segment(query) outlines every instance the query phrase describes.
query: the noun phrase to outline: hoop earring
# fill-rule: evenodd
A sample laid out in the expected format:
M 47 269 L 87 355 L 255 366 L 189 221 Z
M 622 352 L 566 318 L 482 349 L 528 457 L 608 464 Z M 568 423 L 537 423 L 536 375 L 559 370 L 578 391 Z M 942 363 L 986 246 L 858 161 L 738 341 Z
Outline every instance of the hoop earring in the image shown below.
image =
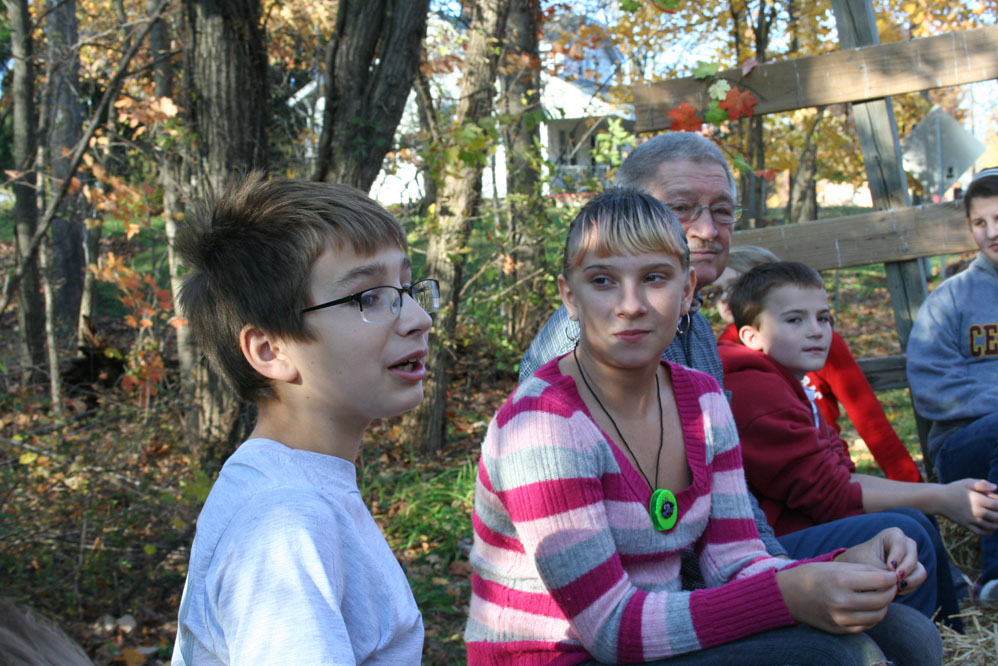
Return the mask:
M 686 334 L 690 330 L 692 322 L 691 316 L 687 311 L 681 318 L 678 326 L 677 327 L 677 334 L 682 335 Z

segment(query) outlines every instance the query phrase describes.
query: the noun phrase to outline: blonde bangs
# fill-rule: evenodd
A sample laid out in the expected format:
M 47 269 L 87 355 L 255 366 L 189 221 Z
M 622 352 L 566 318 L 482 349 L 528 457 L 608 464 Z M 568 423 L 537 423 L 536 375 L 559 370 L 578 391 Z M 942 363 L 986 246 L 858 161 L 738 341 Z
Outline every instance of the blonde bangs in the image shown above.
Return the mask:
M 563 273 L 577 267 L 589 252 L 598 257 L 630 255 L 661 252 L 678 257 L 684 269 L 689 268 L 689 252 L 682 227 L 665 205 L 649 195 L 631 188 L 614 188 L 597 196 L 582 209 L 570 228 L 563 258 Z

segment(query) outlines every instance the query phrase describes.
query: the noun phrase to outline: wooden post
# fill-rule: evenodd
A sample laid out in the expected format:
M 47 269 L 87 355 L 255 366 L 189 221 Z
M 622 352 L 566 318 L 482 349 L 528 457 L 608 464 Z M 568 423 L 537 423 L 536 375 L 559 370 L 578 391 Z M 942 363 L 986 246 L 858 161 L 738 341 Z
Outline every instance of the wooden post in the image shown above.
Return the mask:
M 890 98 L 852 104 L 854 116 L 874 205 L 881 209 L 904 208 L 909 206 L 907 179 L 902 166 L 902 157 L 897 128 Z M 925 276 L 919 260 L 884 263 L 895 316 L 897 330 L 902 347 L 906 349 L 913 322 L 918 309 L 927 296 Z M 871 0 L 831 0 L 842 49 L 878 44 L 879 40 Z M 915 413 L 926 472 L 930 472 L 932 464 L 926 446 L 928 423 Z

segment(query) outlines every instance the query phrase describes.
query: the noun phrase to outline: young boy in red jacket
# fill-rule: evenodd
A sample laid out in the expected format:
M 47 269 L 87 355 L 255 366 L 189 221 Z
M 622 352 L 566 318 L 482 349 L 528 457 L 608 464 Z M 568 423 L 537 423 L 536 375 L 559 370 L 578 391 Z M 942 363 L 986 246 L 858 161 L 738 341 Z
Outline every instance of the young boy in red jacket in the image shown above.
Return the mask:
M 740 342 L 722 341 L 719 345 L 726 388 L 733 392 L 731 402 L 742 445 L 746 477 L 777 536 L 860 513 L 910 507 L 927 514 L 941 514 L 980 535 L 998 529 L 998 488 L 986 480 L 964 479 L 948 484 L 908 483 L 857 473 L 836 432 L 827 426 L 802 380 L 808 372 L 819 370 L 825 363 L 832 337 L 831 318 L 822 277 L 810 267 L 794 262 L 778 262 L 755 267 L 733 284 L 729 302 Z
M 837 435 L 842 434 L 838 422 L 842 413 L 839 406 L 844 407 L 850 421 L 887 478 L 902 481 L 918 482 L 923 480 L 920 472 L 904 444 L 894 430 L 873 390 L 841 335 L 833 329 L 828 356 L 821 370 L 807 373 L 805 381 L 815 389 L 815 402 L 827 425 Z M 728 325 L 719 335 L 719 340 L 739 341 L 728 303 L 728 287 L 752 268 L 761 264 L 780 261 L 779 257 L 764 247 L 739 245 L 730 249 L 727 267 L 712 286 L 721 290 L 713 299 L 718 314 Z

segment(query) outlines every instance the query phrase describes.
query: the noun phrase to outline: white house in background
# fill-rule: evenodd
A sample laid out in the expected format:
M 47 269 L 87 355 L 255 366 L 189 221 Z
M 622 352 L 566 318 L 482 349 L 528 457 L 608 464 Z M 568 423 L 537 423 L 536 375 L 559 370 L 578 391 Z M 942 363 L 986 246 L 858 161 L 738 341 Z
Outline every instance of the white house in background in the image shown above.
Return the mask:
M 565 53 L 573 36 L 577 37 L 582 24 L 599 29 L 599 25 L 583 17 L 568 16 L 546 25 L 540 45 L 541 57 L 545 65 L 542 75 L 541 105 L 547 119 L 540 129 L 541 143 L 547 159 L 555 165 L 550 188 L 555 192 L 577 192 L 577 184 L 585 179 L 604 176 L 607 166 L 593 163 L 591 155 L 597 135 L 611 118 L 618 118 L 626 130 L 634 126 L 633 108 L 610 104 L 601 93 L 608 87 L 623 59 L 607 38 L 594 48 L 582 48 L 582 59 L 571 59 Z M 416 203 L 423 198 L 423 177 L 411 160 L 388 160 L 372 187 L 370 195 L 384 205 Z M 306 114 L 315 138 L 320 136 L 324 99 L 316 95 L 317 85 L 313 83 L 304 87 L 289 103 Z M 499 145 L 484 174 L 483 195 L 487 198 L 506 194 L 505 148 Z M 435 44 L 443 48 L 458 48 L 458 28 L 438 17 L 430 16 L 428 45 Z M 433 84 L 439 97 L 456 99 L 459 93 L 459 71 L 434 77 Z M 411 92 L 397 131 L 403 134 L 418 134 L 419 126 L 415 95 Z M 307 153 L 314 157 L 314 148 L 306 147 Z M 565 48 L 553 48 L 559 41 Z

